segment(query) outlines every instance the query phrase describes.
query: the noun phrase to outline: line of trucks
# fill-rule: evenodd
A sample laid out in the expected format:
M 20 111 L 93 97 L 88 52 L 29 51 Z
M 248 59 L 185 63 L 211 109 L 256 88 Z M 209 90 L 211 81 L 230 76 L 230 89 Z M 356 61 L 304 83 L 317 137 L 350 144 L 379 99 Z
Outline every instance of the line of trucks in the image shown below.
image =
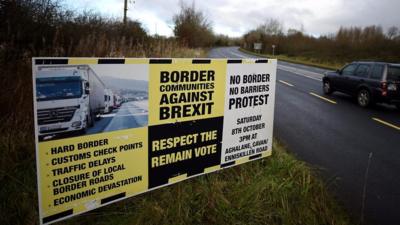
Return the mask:
M 100 115 L 110 113 L 115 109 L 120 107 L 122 103 L 122 98 L 109 89 L 91 68 L 87 65 L 67 65 L 65 66 L 39 66 L 36 75 L 37 120 L 38 126 L 39 138 L 41 139 L 46 136 L 72 132 L 85 133 L 87 128 L 92 127 L 96 121 L 100 119 Z

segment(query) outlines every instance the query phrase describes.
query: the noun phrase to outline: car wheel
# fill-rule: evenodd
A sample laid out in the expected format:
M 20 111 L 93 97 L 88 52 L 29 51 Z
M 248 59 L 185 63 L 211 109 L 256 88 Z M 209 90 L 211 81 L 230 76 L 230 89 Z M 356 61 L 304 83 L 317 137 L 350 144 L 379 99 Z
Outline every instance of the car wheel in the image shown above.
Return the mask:
M 331 86 L 331 82 L 327 80 L 323 82 L 323 93 L 327 95 L 330 95 L 333 91 Z
M 369 106 L 371 103 L 371 96 L 369 91 L 365 89 L 361 89 L 361 91 L 360 89 L 357 95 L 357 102 L 359 106 L 364 107 L 364 108 Z

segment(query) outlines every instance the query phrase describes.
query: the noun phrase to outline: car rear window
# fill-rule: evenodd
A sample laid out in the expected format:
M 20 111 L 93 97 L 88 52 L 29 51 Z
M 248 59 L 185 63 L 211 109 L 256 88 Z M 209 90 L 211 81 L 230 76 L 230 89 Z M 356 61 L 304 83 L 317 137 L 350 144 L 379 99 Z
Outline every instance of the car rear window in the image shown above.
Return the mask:
M 384 68 L 384 66 L 382 65 L 375 65 L 371 73 L 371 77 L 369 78 L 374 79 L 380 80 L 382 77 L 383 72 Z
M 400 81 L 400 66 L 389 66 L 388 69 L 387 76 L 387 80 L 392 81 Z

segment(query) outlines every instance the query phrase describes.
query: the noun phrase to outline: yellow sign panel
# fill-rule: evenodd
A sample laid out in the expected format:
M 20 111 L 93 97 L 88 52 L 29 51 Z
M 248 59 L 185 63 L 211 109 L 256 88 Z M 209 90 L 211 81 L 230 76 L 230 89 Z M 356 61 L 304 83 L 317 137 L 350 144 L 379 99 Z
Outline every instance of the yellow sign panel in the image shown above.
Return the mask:
M 39 143 L 40 172 L 41 205 L 44 217 L 51 216 L 72 208 L 75 212 L 85 211 L 96 208 L 103 204 L 107 203 L 107 198 L 117 195 L 130 196 L 147 190 L 147 127 L 142 128 L 131 129 L 99 134 L 45 142 Z
M 149 92 L 150 105 L 150 111 L 155 113 L 150 114 L 149 121 L 149 125 L 181 122 L 190 120 L 203 119 L 222 116 L 224 111 L 223 107 L 224 99 L 226 72 L 226 60 L 216 60 L 212 61 L 208 64 L 192 64 L 187 60 L 182 60 L 172 64 L 150 64 L 150 87 L 157 89 Z

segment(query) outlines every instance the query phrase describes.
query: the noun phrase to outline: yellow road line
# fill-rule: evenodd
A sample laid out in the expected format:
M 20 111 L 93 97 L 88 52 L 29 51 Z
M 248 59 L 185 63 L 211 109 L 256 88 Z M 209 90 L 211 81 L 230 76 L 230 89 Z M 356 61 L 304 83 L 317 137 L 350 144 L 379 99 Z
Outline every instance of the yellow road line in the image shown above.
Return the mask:
M 372 119 L 380 123 L 395 129 L 400 131 L 400 127 L 390 123 L 374 117 Z
M 309 93 L 309 94 L 319 98 L 323 100 L 333 104 L 337 104 L 337 102 L 321 96 L 312 92 Z
M 279 80 L 279 82 L 291 87 L 295 86 L 291 84 L 282 80 Z

